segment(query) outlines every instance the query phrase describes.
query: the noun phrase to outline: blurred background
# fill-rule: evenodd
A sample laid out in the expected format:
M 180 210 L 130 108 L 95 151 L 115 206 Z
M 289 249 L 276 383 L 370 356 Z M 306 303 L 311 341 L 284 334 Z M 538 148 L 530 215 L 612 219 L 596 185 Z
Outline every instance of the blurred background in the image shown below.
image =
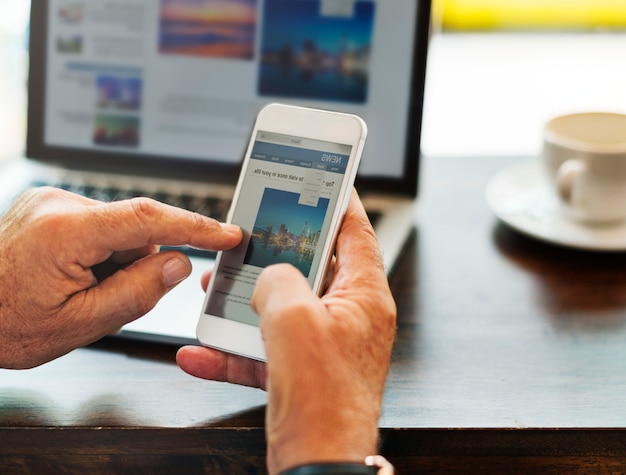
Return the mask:
M 0 159 L 11 158 L 23 153 L 25 137 L 26 115 L 26 73 L 27 69 L 26 42 L 26 32 L 30 7 L 30 0 L 1 0 L 0 21 Z
M 622 0 L 433 0 L 433 31 L 428 67 L 423 129 L 423 150 L 426 155 L 535 155 L 540 149 L 542 124 L 550 117 L 564 113 L 588 110 L 626 111 L 626 2 Z M 26 32 L 30 0 L 2 0 L 0 19 L 0 159 L 22 154 L 25 135 Z
M 565 113 L 594 110 L 626 112 L 626 66 L 623 58 L 626 47 L 626 2 L 622 0 L 433 0 L 434 30 L 429 57 L 422 149 L 428 155 L 534 155 L 540 152 L 542 125 L 551 117 Z

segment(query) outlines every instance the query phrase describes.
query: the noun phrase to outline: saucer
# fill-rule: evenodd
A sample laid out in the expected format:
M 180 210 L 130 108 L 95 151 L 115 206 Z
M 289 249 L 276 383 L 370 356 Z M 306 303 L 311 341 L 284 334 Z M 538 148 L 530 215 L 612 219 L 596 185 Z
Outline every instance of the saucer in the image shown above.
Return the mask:
M 500 172 L 491 179 L 486 190 L 487 203 L 496 216 L 511 227 L 525 234 L 551 243 L 579 249 L 602 251 L 626 251 L 626 222 L 604 226 L 585 225 L 570 219 L 564 215 L 560 204 L 550 188 L 544 173 L 542 164 L 538 159 L 514 165 Z

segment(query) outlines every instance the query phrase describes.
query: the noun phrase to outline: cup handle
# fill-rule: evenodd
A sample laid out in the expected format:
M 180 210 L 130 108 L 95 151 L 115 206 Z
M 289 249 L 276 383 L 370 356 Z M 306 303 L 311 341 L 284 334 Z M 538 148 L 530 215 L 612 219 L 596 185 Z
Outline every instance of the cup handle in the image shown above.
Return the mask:
M 578 185 L 576 183 L 580 183 L 580 179 L 586 170 L 585 164 L 578 160 L 574 159 L 570 159 L 561 164 L 556 175 L 556 190 L 561 200 L 571 206 L 575 205 L 575 189 Z

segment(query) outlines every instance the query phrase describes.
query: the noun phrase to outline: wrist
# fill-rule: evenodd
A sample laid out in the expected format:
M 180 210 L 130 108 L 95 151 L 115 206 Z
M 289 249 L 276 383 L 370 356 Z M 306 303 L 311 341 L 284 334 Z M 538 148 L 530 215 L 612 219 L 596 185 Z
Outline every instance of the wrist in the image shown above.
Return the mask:
M 348 462 L 326 462 L 324 463 L 316 463 L 297 466 L 280 472 L 278 475 L 377 475 L 378 467 L 374 466 L 370 466 L 363 464 Z
M 354 463 L 362 463 L 366 456 L 377 452 L 378 444 L 378 429 L 376 417 L 365 417 L 361 414 L 353 414 L 347 419 L 325 416 L 317 418 L 292 419 L 290 424 L 281 425 L 280 429 L 268 431 L 268 463 L 272 473 L 279 473 L 286 468 L 312 463 L 327 463 L 339 461 Z
M 319 462 L 292 467 L 281 472 L 277 475 L 394 475 L 394 469 L 390 462 L 380 455 L 366 457 L 365 463 L 341 462 Z

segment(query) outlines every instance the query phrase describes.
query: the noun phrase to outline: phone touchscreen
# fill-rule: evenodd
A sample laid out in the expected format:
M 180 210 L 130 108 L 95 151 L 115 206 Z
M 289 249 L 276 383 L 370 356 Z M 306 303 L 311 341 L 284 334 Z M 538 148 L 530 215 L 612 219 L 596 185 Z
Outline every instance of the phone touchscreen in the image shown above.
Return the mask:
M 350 145 L 329 142 L 262 131 L 258 131 L 251 148 L 249 160 L 244 170 L 231 220 L 242 228 L 244 235 L 242 242 L 233 250 L 223 252 L 217 262 L 204 313 L 251 325 L 258 325 L 258 318 L 251 309 L 250 302 L 256 280 L 263 268 L 275 263 L 288 263 L 296 267 L 314 288 L 318 272 L 325 265 L 324 249 L 328 247 L 333 225 L 337 225 L 333 217 L 339 203 L 351 149 Z M 285 292 L 289 292 L 289 283 L 285 282 Z

